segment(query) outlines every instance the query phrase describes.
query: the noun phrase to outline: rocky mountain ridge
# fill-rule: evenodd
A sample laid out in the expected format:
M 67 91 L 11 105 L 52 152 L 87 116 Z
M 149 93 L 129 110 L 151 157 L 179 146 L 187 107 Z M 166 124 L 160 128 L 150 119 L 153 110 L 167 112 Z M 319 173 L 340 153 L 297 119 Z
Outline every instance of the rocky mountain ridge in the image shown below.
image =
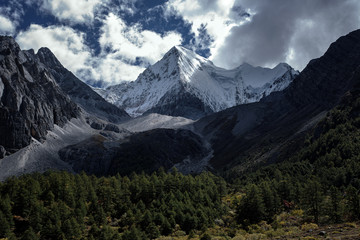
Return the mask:
M 42 64 L 44 64 L 49 70 L 53 76 L 55 80 L 60 87 L 70 98 L 80 106 L 88 113 L 94 115 L 99 118 L 115 123 L 119 123 L 130 118 L 128 114 L 124 110 L 119 108 L 112 104 L 104 100 L 99 94 L 92 90 L 92 88 L 83 82 L 79 79 L 62 65 L 51 51 L 47 48 L 40 48 L 36 56 Z

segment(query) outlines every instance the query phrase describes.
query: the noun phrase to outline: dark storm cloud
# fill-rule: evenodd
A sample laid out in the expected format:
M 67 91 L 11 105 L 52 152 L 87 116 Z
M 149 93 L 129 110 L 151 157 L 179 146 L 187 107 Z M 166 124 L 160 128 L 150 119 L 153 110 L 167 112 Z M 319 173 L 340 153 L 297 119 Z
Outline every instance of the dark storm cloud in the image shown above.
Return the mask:
M 242 9 L 246 9 L 252 15 L 251 20 L 243 25 L 232 28 L 231 33 L 219 51 L 219 55 L 214 57 L 215 62 L 226 67 L 234 67 L 239 65 L 239 63 L 246 62 L 256 65 L 266 65 L 271 66 L 277 63 L 287 61 L 294 67 L 301 70 L 307 64 L 310 59 L 318 57 L 322 55 L 328 47 L 331 42 L 335 41 L 338 37 L 358 28 L 360 23 L 359 12 L 360 1 L 354 0 L 274 0 L 270 1 L 266 0 L 239 0 L 234 4 Z

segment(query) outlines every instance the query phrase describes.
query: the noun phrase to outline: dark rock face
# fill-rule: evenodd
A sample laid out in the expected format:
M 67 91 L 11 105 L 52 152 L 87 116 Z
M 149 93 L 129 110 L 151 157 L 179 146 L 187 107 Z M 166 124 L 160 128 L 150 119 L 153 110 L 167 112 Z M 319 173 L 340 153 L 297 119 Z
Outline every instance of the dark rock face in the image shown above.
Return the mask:
M 306 131 L 306 127 L 316 124 L 326 112 L 337 104 L 347 91 L 352 90 L 354 85 L 360 81 L 354 74 L 360 69 L 360 29 L 338 39 L 321 58 L 312 60 L 294 81 L 282 92 L 272 93 L 267 97 L 263 98 L 261 102 L 239 106 L 208 116 L 195 123 L 195 128 L 211 141 L 215 156 L 211 160 L 211 164 L 216 168 L 227 166 L 229 167 L 238 166 L 241 171 L 246 171 L 246 168 L 260 163 L 264 164 L 288 159 L 303 141 Z
M 119 127 L 113 124 L 107 124 L 104 129 L 106 131 L 111 131 L 116 133 L 120 133 L 120 131 Z
M 97 122 L 93 122 L 89 125 L 94 129 L 98 130 L 102 130 L 104 126 L 102 123 Z
M 0 159 L 5 157 L 6 153 L 6 149 L 4 147 L 0 145 Z
M 61 126 L 71 119 L 79 115 L 79 109 L 62 91 L 56 83 L 48 69 L 38 62 L 31 51 L 22 51 L 12 37 L 0 37 L 0 137 L 0 144 L 7 150 L 15 151 L 28 145 L 32 138 L 42 141 L 49 130 L 56 124 Z
M 117 150 L 117 144 L 108 144 L 113 146 L 109 147 L 107 144 L 107 137 L 100 135 L 95 135 L 88 139 L 81 142 L 77 144 L 66 147 L 60 150 L 58 153 L 61 159 L 66 162 L 70 164 L 75 172 L 79 172 L 84 171 L 89 174 L 94 174 L 98 176 L 103 175 L 107 175 L 110 168 L 111 162 Z
M 105 123 L 98 121 L 94 119 L 90 120 L 89 118 L 87 122 L 89 124 L 91 128 L 98 130 L 111 131 L 111 132 L 120 133 L 120 128 L 114 124 L 109 123 Z M 122 130 L 124 130 L 123 128 Z
M 145 113 L 156 113 L 173 116 L 179 116 L 195 120 L 209 114 L 214 113 L 211 109 L 196 96 L 184 90 L 180 90 L 177 94 L 167 93 L 162 97 L 157 105 L 149 110 Z
M 130 173 L 134 171 L 139 172 L 143 170 L 146 172 L 151 172 L 156 170 L 161 167 L 169 170 L 174 164 L 182 162 L 185 159 L 195 162 L 205 157 L 208 153 L 203 141 L 199 136 L 188 130 L 159 129 L 155 129 L 149 131 L 135 134 L 130 136 L 121 146 L 120 151 L 118 151 L 111 166 L 110 174 L 115 174 L 117 171 L 123 174 Z
M 286 99 L 296 106 L 302 106 L 315 103 L 320 104 L 325 107 L 331 107 L 338 103 L 339 99 L 344 93 L 350 89 L 353 84 L 351 81 L 351 77 L 358 66 L 360 66 L 360 29 L 340 38 L 336 42 L 332 43 L 326 53 L 320 58 L 312 60 L 293 83 L 284 92 Z
M 82 107 L 86 111 L 91 114 L 93 114 L 97 117 L 112 122 L 117 123 L 121 122 L 130 118 L 128 114 L 123 110 L 105 100 L 98 94 L 94 91 L 86 84 L 80 80 L 72 73 L 62 66 L 62 65 L 51 51 L 47 48 L 40 48 L 36 56 L 49 70 L 54 77 L 57 83 L 64 92 L 69 95 L 71 99 Z
M 149 131 L 131 135 L 122 140 L 116 141 L 110 141 L 104 136 L 98 135 L 84 141 L 75 145 L 69 146 L 60 150 L 59 155 L 63 161 L 68 162 L 76 172 L 84 171 L 90 174 L 100 175 L 129 174 L 132 172 L 151 172 L 156 170 L 160 167 L 167 169 L 171 168 L 175 164 L 181 162 L 185 159 L 193 160 L 195 161 L 204 158 L 208 153 L 201 138 L 197 135 L 187 130 L 156 129 Z

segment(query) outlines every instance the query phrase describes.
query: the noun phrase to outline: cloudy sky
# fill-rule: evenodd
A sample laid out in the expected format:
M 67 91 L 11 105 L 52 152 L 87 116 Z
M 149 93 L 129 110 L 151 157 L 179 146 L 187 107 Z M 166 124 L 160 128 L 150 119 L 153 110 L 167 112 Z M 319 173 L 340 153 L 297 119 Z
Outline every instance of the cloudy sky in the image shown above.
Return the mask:
M 84 81 L 94 86 L 106 86 L 133 80 L 148 66 L 155 63 L 174 45 L 182 45 L 213 61 L 215 65 L 230 69 L 236 67 L 245 62 L 257 66 L 273 67 L 280 62 L 287 62 L 296 69 L 302 70 L 311 59 L 321 56 L 326 50 L 331 42 L 353 30 L 360 28 L 360 1 L 355 0 L 152 0 L 1 0 L 0 4 L 0 35 L 13 35 L 23 49 L 32 49 L 36 51 L 41 47 L 49 47 L 63 64 L 67 68 Z

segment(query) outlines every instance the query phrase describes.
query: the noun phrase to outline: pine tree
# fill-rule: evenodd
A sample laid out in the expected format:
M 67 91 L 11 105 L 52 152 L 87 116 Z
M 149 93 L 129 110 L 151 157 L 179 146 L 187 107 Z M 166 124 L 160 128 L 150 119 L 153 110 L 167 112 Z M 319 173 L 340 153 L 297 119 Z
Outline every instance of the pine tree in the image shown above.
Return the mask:
M 10 225 L 8 221 L 2 211 L 0 209 L 0 236 L 1 238 L 5 238 L 10 232 L 11 231 L 10 229 Z
M 48 191 L 47 191 L 44 197 L 45 203 L 46 206 L 50 206 L 55 200 L 55 196 L 51 190 L 50 190 Z
M 266 220 L 270 222 L 272 218 L 276 213 L 276 206 L 277 204 L 274 196 L 274 192 L 271 190 L 269 185 L 267 182 L 263 182 L 261 185 L 261 191 L 263 199 L 264 204 L 265 216 Z
M 196 229 L 197 227 L 197 221 L 195 217 L 188 213 L 185 214 L 184 222 L 181 226 L 182 230 L 183 230 L 187 233 L 189 233 L 192 229 Z
M 96 223 L 100 226 L 106 223 L 106 215 L 101 205 L 97 205 L 96 210 L 96 212 L 94 214 L 94 218 Z
M 81 234 L 81 230 L 79 225 L 74 217 L 70 217 L 72 218 L 65 220 L 62 227 L 62 231 L 67 239 L 78 239 Z
M 144 230 L 148 227 L 151 222 L 152 224 L 153 218 L 152 220 L 152 216 L 149 210 L 146 210 L 144 214 L 140 223 L 141 228 Z
M 46 210 L 40 201 L 37 201 L 31 210 L 29 217 L 29 223 L 35 232 L 38 232 L 42 230 L 43 220 L 44 222 L 43 217 L 46 216 Z
M 199 239 L 202 240 L 211 240 L 212 239 L 210 235 L 207 233 L 206 233 Z
M 21 240 L 38 240 L 39 238 L 35 233 L 33 229 L 31 227 L 27 229 L 24 233 L 23 238 L 22 236 Z
M 90 236 L 94 238 L 95 239 L 100 239 L 100 235 L 101 231 L 100 228 L 99 228 L 94 224 L 93 224 L 90 229 L 89 232 L 89 239 L 90 237 Z
M 256 223 L 264 219 L 265 213 L 264 209 L 264 205 L 259 189 L 256 185 L 251 185 L 245 196 L 241 199 L 240 204 L 237 210 L 237 220 L 241 223 L 246 225 L 247 224 L 251 224 Z
M 142 232 L 138 229 L 133 226 L 130 230 L 124 232 L 124 234 L 122 236 L 122 240 L 140 240 L 147 239 L 147 238 L 144 234 L 143 232 Z
M 360 216 L 360 200 L 357 189 L 350 185 L 346 190 L 347 196 L 347 198 L 346 196 L 348 202 L 347 207 L 348 205 L 348 211 L 350 214 L 350 218 L 353 220 L 358 220 Z
M 0 211 L 2 211 L 7 221 L 11 228 L 14 225 L 13 218 L 12 210 L 10 202 L 11 202 L 9 196 L 9 195 L 4 196 L 6 197 L 0 198 Z
M 321 186 L 319 182 L 315 180 L 309 180 L 305 186 L 302 195 L 304 209 L 308 214 L 310 216 L 314 217 L 314 222 L 318 223 L 322 208 L 322 204 L 324 196 L 323 195 L 321 190 Z
M 341 211 L 340 206 L 341 196 L 340 192 L 336 187 L 332 186 L 330 188 L 330 214 L 329 214 L 332 221 L 336 223 L 340 222 L 341 218 Z
M 157 226 L 156 226 L 153 222 L 149 224 L 145 231 L 147 235 L 150 239 L 154 239 L 160 236 L 160 232 Z
M 114 238 L 112 237 L 116 234 L 115 233 L 109 226 L 105 225 L 101 230 L 100 237 L 99 239 L 106 240 L 110 240 Z
M 161 233 L 162 235 L 167 236 L 171 234 L 172 233 L 172 229 L 171 225 L 167 219 L 165 219 L 161 226 Z

